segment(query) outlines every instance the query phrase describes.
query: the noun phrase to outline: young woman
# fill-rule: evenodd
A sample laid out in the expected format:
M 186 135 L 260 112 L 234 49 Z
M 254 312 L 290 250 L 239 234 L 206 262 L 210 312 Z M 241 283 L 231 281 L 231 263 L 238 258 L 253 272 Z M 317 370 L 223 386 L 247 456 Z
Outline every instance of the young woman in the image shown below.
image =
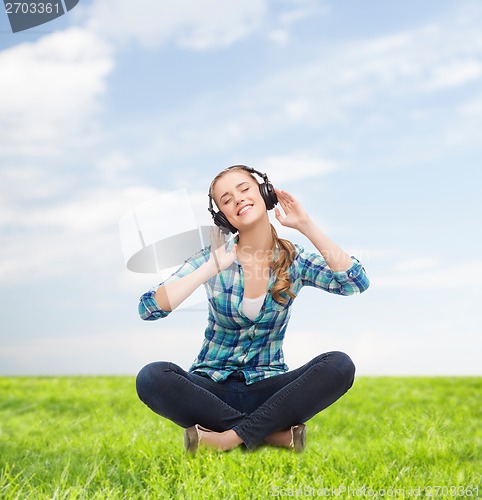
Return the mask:
M 233 166 L 219 173 L 212 182 L 209 190 L 210 210 L 217 228 L 211 234 L 211 245 L 191 257 L 168 279 L 142 296 L 139 305 L 141 319 L 152 320 L 165 317 L 187 298 L 199 285 L 204 285 L 208 296 L 208 322 L 201 351 L 188 372 L 168 361 L 155 362 L 144 367 L 137 376 L 137 391 L 141 400 L 156 413 L 185 428 L 184 441 L 186 450 L 194 452 L 200 444 L 226 451 L 242 444 L 250 451 L 263 443 L 302 451 L 305 446 L 305 422 L 340 398 L 353 384 L 355 368 L 350 358 L 342 352 L 328 352 L 317 356 L 302 367 L 289 371 L 284 361 L 282 347 L 293 301 L 303 286 L 313 286 L 331 293 L 349 295 L 363 292 L 370 285 L 365 270 L 357 259 L 348 255 L 319 229 L 298 201 L 288 192 L 273 188 L 266 175 L 244 166 Z M 307 252 L 300 246 L 278 237 L 275 228 L 270 223 L 267 210 L 273 208 L 276 203 L 280 204 L 284 214 L 276 207 L 275 216 L 280 224 L 297 230 L 311 241 L 320 254 Z M 223 232 L 238 232 L 236 239 L 226 242 Z M 263 177 L 264 183 L 259 183 L 253 172 Z M 218 213 L 212 208 L 212 199 L 218 208 Z

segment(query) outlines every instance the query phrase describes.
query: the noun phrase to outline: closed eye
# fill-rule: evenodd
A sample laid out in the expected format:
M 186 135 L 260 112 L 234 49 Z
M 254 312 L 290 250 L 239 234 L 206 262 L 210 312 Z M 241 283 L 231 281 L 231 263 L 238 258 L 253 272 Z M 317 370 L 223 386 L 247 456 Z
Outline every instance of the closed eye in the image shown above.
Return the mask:
M 221 203 L 224 205 L 225 205 L 231 202 L 232 198 L 227 198 Z M 250 189 L 251 186 L 248 185 L 248 186 L 242 189 L 241 188 L 241 192 L 245 192 Z M 241 183 L 244 184 L 248 184 L 246 183 Z M 227 193 L 226 194 L 227 196 Z

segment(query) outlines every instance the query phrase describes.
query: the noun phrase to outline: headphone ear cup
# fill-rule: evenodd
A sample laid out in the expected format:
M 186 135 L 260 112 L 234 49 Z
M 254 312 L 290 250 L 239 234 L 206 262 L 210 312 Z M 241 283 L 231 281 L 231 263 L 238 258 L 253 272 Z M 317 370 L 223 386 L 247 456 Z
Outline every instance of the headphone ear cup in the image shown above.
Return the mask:
M 278 202 L 277 196 L 271 183 L 266 183 L 266 182 L 259 185 L 260 191 L 262 197 L 265 202 L 267 210 L 273 209 Z
M 227 218 L 222 211 L 220 211 L 215 214 L 214 219 L 215 226 L 216 225 L 221 228 L 222 231 L 226 234 L 228 234 L 228 232 L 235 233 L 238 231 L 228 220 Z

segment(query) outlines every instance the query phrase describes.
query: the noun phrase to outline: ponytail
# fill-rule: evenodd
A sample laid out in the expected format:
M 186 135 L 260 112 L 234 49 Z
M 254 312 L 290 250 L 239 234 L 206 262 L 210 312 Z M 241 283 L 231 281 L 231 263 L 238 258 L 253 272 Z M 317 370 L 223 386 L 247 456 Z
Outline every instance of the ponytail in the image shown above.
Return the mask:
M 278 254 L 276 260 L 272 261 L 271 268 L 276 275 L 276 279 L 271 292 L 274 300 L 284 305 L 288 302 L 287 295 L 294 299 L 295 295 L 290 290 L 291 284 L 290 280 L 289 269 L 296 255 L 296 250 L 294 244 L 288 240 L 282 239 L 278 237 L 276 230 L 271 223 L 271 231 L 273 239 L 272 254 L 273 256 L 277 246 L 278 248 Z

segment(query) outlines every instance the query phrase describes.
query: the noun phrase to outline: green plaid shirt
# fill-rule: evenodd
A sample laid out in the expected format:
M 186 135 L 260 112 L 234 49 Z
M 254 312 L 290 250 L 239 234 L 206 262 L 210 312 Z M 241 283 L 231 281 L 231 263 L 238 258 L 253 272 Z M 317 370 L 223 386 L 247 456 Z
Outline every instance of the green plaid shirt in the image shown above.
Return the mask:
M 284 362 L 282 346 L 294 299 L 288 296 L 288 302 L 284 305 L 277 302 L 272 298 L 270 291 L 275 281 L 275 275 L 271 272 L 266 296 L 258 316 L 252 321 L 243 314 L 242 304 L 244 288 L 243 268 L 236 260 L 231 266 L 204 283 L 208 300 L 208 321 L 201 350 L 189 371 L 209 377 L 217 382 L 223 381 L 234 371 L 242 371 L 248 384 L 285 372 L 289 369 Z M 352 266 L 345 272 L 332 272 L 322 257 L 315 253 L 306 252 L 301 246 L 295 244 L 297 254 L 290 268 L 291 291 L 296 296 L 303 286 L 313 286 L 338 295 L 353 295 L 362 292 L 368 288 L 369 282 L 364 269 L 356 258 L 352 257 Z M 209 260 L 210 246 L 190 257 L 171 277 L 141 296 L 139 306 L 140 317 L 145 320 L 154 320 L 165 317 L 171 313 L 160 309 L 154 297 L 158 286 L 172 282 L 190 273 Z

